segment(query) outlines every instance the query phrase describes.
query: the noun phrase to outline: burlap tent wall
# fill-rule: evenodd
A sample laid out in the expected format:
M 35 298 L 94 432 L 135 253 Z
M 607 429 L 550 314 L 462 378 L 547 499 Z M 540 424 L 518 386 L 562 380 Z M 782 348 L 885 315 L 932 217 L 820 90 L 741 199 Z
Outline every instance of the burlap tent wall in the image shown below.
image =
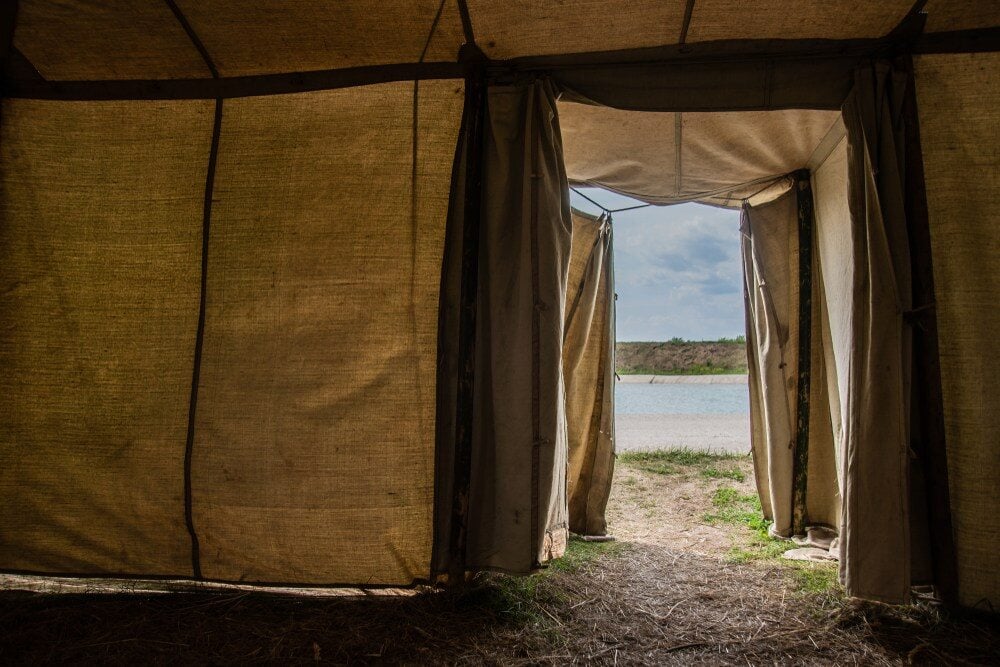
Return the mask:
M 222 580 L 401 583 L 428 576 L 432 493 L 437 290 L 451 160 L 462 103 L 462 82 L 422 82 L 417 121 L 435 118 L 412 147 L 413 82 L 271 98 L 226 100 L 219 138 L 205 281 L 205 311 L 190 466 L 191 505 L 203 576 Z M 191 576 L 191 547 L 185 520 L 185 453 L 199 316 L 203 191 L 212 140 L 214 102 L 62 102 L 9 100 L 4 103 L 2 146 L 4 335 L 2 488 L 9 508 L 0 541 L 5 567 L 17 570 Z
M 996 491 L 1000 477 L 1000 407 L 990 388 L 999 371 L 995 340 L 1000 323 L 995 305 L 1000 288 L 1000 241 L 994 197 L 1000 184 L 1000 158 L 997 147 L 1000 83 L 996 75 L 1000 60 L 995 52 L 974 54 L 921 56 L 916 59 L 915 75 L 935 281 L 935 313 L 941 340 L 940 364 L 950 487 L 957 560 L 958 588 L 962 604 L 983 606 L 989 600 L 995 610 L 1000 596 L 1000 553 L 992 546 L 1000 536 L 1000 512 Z
M 909 582 L 924 576 L 969 605 L 996 598 L 996 402 L 984 390 L 996 288 L 995 143 L 997 5 L 941 0 L 869 3 L 609 2 L 551 5 L 531 0 L 303 3 L 167 0 L 149 3 L 26 0 L 4 4 L 0 25 L 4 80 L 0 125 L 0 441 L 0 498 L 8 510 L 0 521 L 0 568 L 54 573 L 193 577 L 292 583 L 399 583 L 487 566 L 525 572 L 559 550 L 566 518 L 562 328 L 571 237 L 560 134 L 565 129 L 567 176 L 665 202 L 692 200 L 761 207 L 789 190 L 791 170 L 810 168 L 816 193 L 810 387 L 809 488 L 840 464 L 847 581 L 853 593 L 902 600 Z M 571 154 L 577 140 L 615 129 L 614 143 L 634 143 L 642 130 L 600 121 L 581 134 L 572 118 L 620 111 L 658 113 L 658 139 L 678 144 L 667 162 L 641 150 L 630 164 L 591 152 L 588 169 Z M 832 123 L 848 96 L 848 149 L 823 150 Z M 874 62 L 895 62 L 897 89 L 877 70 L 852 94 L 856 75 Z M 873 385 L 882 354 L 900 361 L 889 384 Z M 813 447 L 814 430 L 827 412 L 833 450 Z M 882 502 L 909 508 L 908 516 L 865 515 Z M 776 116 L 723 118 L 764 112 L 798 117 L 788 138 Z M 884 473 L 891 483 L 875 489 L 851 483 Z M 817 516 L 829 500 L 807 494 L 806 513 Z M 912 549 L 913 523 L 929 530 Z M 915 53 L 916 95 L 906 66 Z M 712 169 L 718 155 L 730 155 L 725 170 Z

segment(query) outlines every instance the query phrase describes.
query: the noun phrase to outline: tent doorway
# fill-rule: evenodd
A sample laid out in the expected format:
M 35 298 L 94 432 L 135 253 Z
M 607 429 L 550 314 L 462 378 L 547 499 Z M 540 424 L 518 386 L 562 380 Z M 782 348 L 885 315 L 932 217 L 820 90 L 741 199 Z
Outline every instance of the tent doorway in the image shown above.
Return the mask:
M 731 547 L 738 553 L 776 556 L 795 545 L 786 540 L 794 534 L 813 535 L 811 556 L 835 561 L 841 506 L 837 455 L 831 414 L 816 415 L 816 435 L 809 435 L 810 399 L 809 368 L 818 347 L 817 366 L 826 363 L 819 345 L 809 346 L 813 299 L 822 308 L 821 285 L 801 282 L 812 277 L 814 236 L 812 214 L 807 231 L 799 219 L 802 188 L 811 196 L 817 172 L 829 161 L 824 216 L 829 228 L 846 222 L 846 141 L 839 111 L 670 112 L 662 113 L 615 109 L 574 101 L 561 101 L 559 107 L 568 177 L 575 186 L 600 186 L 606 191 L 573 189 L 572 204 L 616 219 L 616 243 L 622 243 L 629 217 L 641 219 L 649 237 L 630 243 L 641 257 L 657 258 L 662 291 L 697 298 L 696 311 L 684 318 L 689 334 L 660 335 L 660 343 L 677 345 L 685 338 L 749 340 L 742 384 L 722 383 L 716 359 L 700 368 L 672 370 L 707 375 L 668 380 L 671 385 L 656 387 L 661 378 L 651 377 L 638 386 L 630 373 L 617 388 L 614 443 L 618 454 L 619 484 L 663 491 L 688 503 L 697 496 L 707 503 L 682 531 L 705 543 L 705 528 L 726 521 L 751 529 L 752 541 Z M 729 219 L 730 246 L 725 251 L 718 242 L 705 247 L 715 266 L 699 268 L 698 248 L 683 246 L 704 236 L 713 223 L 676 223 L 671 247 L 657 249 L 657 241 L 665 237 L 642 205 L 676 204 L 673 213 L 699 210 L 694 203 L 709 204 L 702 219 Z M 706 413 L 674 419 L 702 436 L 671 437 L 667 419 L 640 412 L 638 393 L 660 393 L 664 399 L 672 391 L 678 398 L 656 411 L 696 412 L 683 404 L 707 400 Z M 711 327 L 711 305 L 725 293 L 730 296 L 729 317 L 737 322 L 729 334 L 691 335 Z M 701 493 L 652 483 L 644 474 L 675 475 L 689 487 L 692 479 L 700 480 Z M 573 526 L 573 486 L 598 481 L 573 475 L 574 427 L 570 425 L 570 522 Z M 647 371 L 647 377 L 670 370 L 618 364 L 618 371 Z M 727 421 L 745 436 L 727 439 L 722 424 Z M 820 372 L 821 405 L 827 402 L 827 374 Z M 753 466 L 731 456 L 748 453 L 753 440 Z M 826 312 L 817 314 L 817 339 L 821 341 Z M 723 264 L 733 273 L 724 289 L 719 283 L 725 274 Z M 727 397 L 743 409 L 717 405 Z M 657 504 L 647 498 L 633 498 L 633 504 Z M 799 340 L 809 352 L 799 361 Z M 630 257 L 629 270 L 642 261 Z
M 609 499 L 608 532 L 620 540 L 650 543 L 666 549 L 717 557 L 732 552 L 743 558 L 763 556 L 767 534 L 755 488 L 750 452 L 749 406 L 739 211 L 690 203 L 667 206 L 648 206 L 637 200 L 597 188 L 576 188 L 569 194 L 574 211 L 599 217 L 609 211 L 614 232 L 615 351 L 614 416 L 615 475 Z M 765 532 L 756 534 L 746 531 L 748 521 Z M 578 432 L 575 424 L 568 424 L 570 436 Z M 770 554 L 776 551 L 776 544 L 766 545 Z M 571 260 L 571 281 L 577 273 Z

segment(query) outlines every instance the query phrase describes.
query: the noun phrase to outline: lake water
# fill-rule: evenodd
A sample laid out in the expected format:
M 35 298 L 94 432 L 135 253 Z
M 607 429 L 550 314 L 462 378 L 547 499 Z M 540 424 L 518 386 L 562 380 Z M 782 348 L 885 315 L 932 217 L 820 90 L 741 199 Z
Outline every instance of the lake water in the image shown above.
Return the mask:
M 666 384 L 626 383 L 618 382 L 615 388 L 615 409 L 618 414 L 749 414 L 749 399 L 748 388 L 745 383 L 733 384 Z

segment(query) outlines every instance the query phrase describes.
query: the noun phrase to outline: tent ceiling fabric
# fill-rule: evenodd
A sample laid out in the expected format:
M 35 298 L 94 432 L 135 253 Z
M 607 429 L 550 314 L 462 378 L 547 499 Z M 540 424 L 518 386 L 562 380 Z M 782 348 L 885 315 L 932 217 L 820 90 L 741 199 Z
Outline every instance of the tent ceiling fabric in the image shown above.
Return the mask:
M 500 59 L 549 54 L 633 49 L 681 43 L 684 36 L 685 3 L 681 1 L 667 3 L 657 0 L 626 1 L 588 0 L 566 4 L 561 2 L 470 0 L 469 8 L 478 43 L 490 58 Z M 731 0 L 695 0 L 686 37 L 686 43 L 718 40 L 823 38 L 830 39 L 874 38 L 885 35 L 902 20 L 913 4 L 912 0 L 888 0 L 876 3 L 865 0 L 832 3 L 821 0 L 810 0 L 792 4 L 782 0 L 748 3 Z
M 352 0 L 332 3 L 321 0 L 301 0 L 294 3 L 266 0 L 247 3 L 234 0 L 178 0 L 177 4 L 223 76 L 252 75 L 419 62 L 426 43 L 424 62 L 455 61 L 463 38 L 456 0 L 403 0 L 382 1 Z M 97 3 L 84 0 L 20 0 L 14 44 L 47 79 L 60 80 L 208 78 L 212 75 L 166 1 L 103 0 Z M 434 25 L 439 8 L 442 16 Z M 428 44 L 432 26 L 436 29 Z
M 559 109 L 567 171 L 570 181 L 600 186 L 652 203 L 700 200 L 718 205 L 739 206 L 744 197 L 752 197 L 752 203 L 760 203 L 780 195 L 788 186 L 763 190 L 769 182 L 797 169 L 806 167 L 814 151 L 841 116 L 837 111 L 800 110 L 698 113 L 633 112 L 570 102 L 560 102 Z
M 995 0 L 929 0 L 925 7 L 928 17 L 925 32 L 931 33 L 982 28 L 987 27 L 1000 26 L 1000 3 Z
M 641 0 L 625 2 L 609 2 L 605 0 L 581 0 L 571 3 L 518 0 L 503 3 L 492 0 L 469 0 L 469 10 L 477 42 L 487 56 L 494 59 L 505 59 L 523 56 L 653 47 L 677 42 L 682 29 L 685 8 L 683 1 Z
M 433 26 L 435 30 L 423 62 L 454 61 L 463 40 L 461 21 L 455 1 L 445 2 L 439 23 L 433 24 L 442 0 L 382 0 L 377 3 L 361 0 L 330 2 L 326 0 L 298 0 L 293 3 L 276 0 L 246 2 L 242 0 L 178 0 L 178 4 L 215 62 L 222 76 L 250 75 L 401 63 L 419 62 Z
M 801 0 L 791 3 L 786 0 L 759 0 L 749 3 L 738 0 L 695 0 L 687 42 L 744 39 L 800 39 L 811 38 L 834 39 L 874 38 L 887 34 L 905 17 L 913 4 L 913 0 L 840 0 L 836 2 L 825 0 Z
M 749 4 L 735 0 L 695 0 L 686 25 L 683 0 L 581 0 L 572 4 L 534 0 L 468 0 L 469 16 L 478 44 L 491 59 L 622 50 L 726 40 L 850 39 L 883 37 L 905 18 L 913 0 L 848 0 L 836 3 L 814 0 L 792 3 L 770 0 Z M 286 3 L 274 0 L 246 3 L 235 0 L 176 0 L 176 4 L 223 76 L 260 75 L 421 62 L 454 62 L 464 39 L 458 0 L 344 0 L 336 3 L 314 0 Z M 48 80 L 98 80 L 208 78 L 211 74 L 166 0 L 20 0 L 14 44 Z M 992 0 L 931 0 L 927 6 L 927 33 L 1000 26 L 1000 4 Z
M 53 2 L 46 0 L 25 0 L 19 3 L 14 44 L 31 62 L 43 77 L 55 80 L 206 78 L 211 76 L 206 64 L 165 2 L 133 2 L 129 0 L 109 0 L 105 2 Z

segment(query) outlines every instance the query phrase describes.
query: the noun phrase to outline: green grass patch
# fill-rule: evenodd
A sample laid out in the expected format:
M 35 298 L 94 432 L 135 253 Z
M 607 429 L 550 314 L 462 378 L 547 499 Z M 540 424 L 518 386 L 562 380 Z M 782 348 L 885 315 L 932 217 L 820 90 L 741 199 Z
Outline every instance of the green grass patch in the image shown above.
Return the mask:
M 620 542 L 587 542 L 573 535 L 568 542 L 565 556 L 551 561 L 546 569 L 527 576 L 514 576 L 487 572 L 477 576 L 474 585 L 457 600 L 460 608 L 487 610 L 502 623 L 518 626 L 532 626 L 543 632 L 553 631 L 551 617 L 543 611 L 543 606 L 565 603 L 568 598 L 553 575 L 557 573 L 573 573 L 601 556 L 612 556 L 621 552 L 626 546 Z
M 710 525 L 723 523 L 738 526 L 745 526 L 751 532 L 745 544 L 733 547 L 727 552 L 726 559 L 731 562 L 741 563 L 779 558 L 785 551 L 793 546 L 790 542 L 773 538 L 768 533 L 771 522 L 764 519 L 759 497 L 755 494 L 745 494 L 732 487 L 720 487 L 713 493 L 712 500 L 714 511 L 703 516 L 703 520 Z
M 570 536 L 565 554 L 561 557 L 550 562 L 548 570 L 558 572 L 573 572 L 590 562 L 603 555 L 613 556 L 619 554 L 624 547 L 623 543 L 617 541 L 603 542 L 588 542 L 576 536 Z
M 713 466 L 706 468 L 701 471 L 701 476 L 711 479 L 729 479 L 740 482 L 745 481 L 746 477 L 742 470 L 734 468 L 727 468 L 721 469 Z
M 841 590 L 838 578 L 838 566 L 833 563 L 815 563 L 788 561 L 789 571 L 795 590 L 800 593 L 822 595 L 836 593 Z
M 459 608 L 484 609 L 492 613 L 499 621 L 519 626 L 547 624 L 547 619 L 540 610 L 538 603 L 548 596 L 547 590 L 542 586 L 542 575 L 515 576 L 499 575 L 487 573 L 478 578 L 475 586 L 461 596 L 458 602 Z
M 742 457 L 736 454 L 708 452 L 683 448 L 635 452 L 625 452 L 618 454 L 617 461 L 621 464 L 659 475 L 686 475 L 700 469 L 700 476 L 710 479 L 730 479 L 741 482 L 745 480 L 745 474 L 737 468 L 721 465 L 728 461 L 734 461 Z
M 686 448 L 670 448 L 672 449 L 633 452 L 622 452 L 617 455 L 617 460 L 625 464 L 648 465 L 698 466 L 725 460 L 733 460 L 741 457 L 737 454 L 708 452 Z
M 791 548 L 788 542 L 772 538 L 762 538 L 756 535 L 745 545 L 731 547 L 725 555 L 726 560 L 733 563 L 746 563 L 756 561 L 778 559 L 787 549 Z
M 703 516 L 703 520 L 710 524 L 725 523 L 733 525 L 745 525 L 756 533 L 766 535 L 770 522 L 764 519 L 759 498 L 756 494 L 745 494 L 732 487 L 720 487 L 713 492 L 712 501 L 714 511 Z

